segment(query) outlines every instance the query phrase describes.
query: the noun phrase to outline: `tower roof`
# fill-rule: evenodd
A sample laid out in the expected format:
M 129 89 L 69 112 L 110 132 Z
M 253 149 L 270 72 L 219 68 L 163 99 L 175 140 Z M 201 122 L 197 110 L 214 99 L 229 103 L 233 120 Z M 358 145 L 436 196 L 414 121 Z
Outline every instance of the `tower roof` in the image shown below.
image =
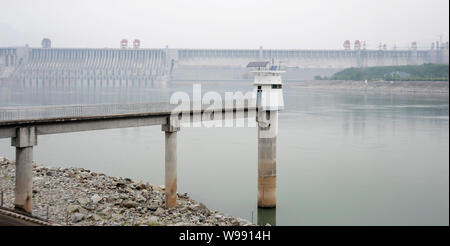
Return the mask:
M 260 61 L 256 62 L 250 62 L 247 66 L 247 68 L 256 67 L 266 67 L 269 62 L 267 61 L 258 62 Z

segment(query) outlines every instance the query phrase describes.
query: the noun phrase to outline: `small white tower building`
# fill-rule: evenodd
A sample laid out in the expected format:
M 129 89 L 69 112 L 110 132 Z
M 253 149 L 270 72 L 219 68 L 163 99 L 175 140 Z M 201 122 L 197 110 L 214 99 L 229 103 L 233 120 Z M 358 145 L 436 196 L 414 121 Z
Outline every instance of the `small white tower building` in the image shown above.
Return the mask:
M 251 71 L 254 75 L 254 96 L 256 96 L 257 104 L 263 110 L 280 110 L 284 108 L 284 104 L 282 88 L 282 83 L 281 74 L 286 71 L 279 70 L 279 66 L 271 65 L 267 62 L 252 62 L 247 65 L 247 67 L 252 69 Z
M 254 91 L 253 96 L 256 102 L 258 112 L 256 118 L 258 125 L 258 207 L 276 207 L 276 141 L 278 130 L 278 111 L 284 108 L 284 105 L 281 74 L 285 72 L 279 69 L 280 67 L 266 61 L 264 62 L 250 62 L 247 66 L 254 75 Z

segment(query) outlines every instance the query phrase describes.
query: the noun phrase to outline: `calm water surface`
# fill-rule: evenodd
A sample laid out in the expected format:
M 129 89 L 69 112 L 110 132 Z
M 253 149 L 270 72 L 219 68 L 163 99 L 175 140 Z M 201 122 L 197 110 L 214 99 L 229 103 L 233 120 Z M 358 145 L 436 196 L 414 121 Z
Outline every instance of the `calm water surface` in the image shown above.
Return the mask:
M 179 159 L 178 170 L 179 190 L 204 203 L 209 207 L 226 213 L 262 223 L 275 223 L 279 225 L 449 225 L 449 104 L 448 95 L 379 94 L 358 92 L 319 91 L 297 88 L 295 82 L 284 86 L 286 109 L 280 113 L 277 160 L 277 210 L 257 210 L 257 128 L 182 128 L 178 136 Z M 35 152 L 36 161 L 47 166 L 82 167 L 115 176 L 129 177 L 157 184 L 164 184 L 164 135 L 159 126 L 121 129 L 40 136 Z M 176 90 L 192 91 L 191 84 L 179 83 L 168 88 L 131 90 L 125 92 L 109 91 L 81 93 L 76 91 L 31 92 L 7 91 L 0 92 L 0 106 L 47 104 L 165 101 Z M 202 83 L 203 92 L 214 90 L 219 92 L 251 89 L 251 83 Z M 9 139 L 0 139 L 0 156 L 14 158 L 14 152 Z

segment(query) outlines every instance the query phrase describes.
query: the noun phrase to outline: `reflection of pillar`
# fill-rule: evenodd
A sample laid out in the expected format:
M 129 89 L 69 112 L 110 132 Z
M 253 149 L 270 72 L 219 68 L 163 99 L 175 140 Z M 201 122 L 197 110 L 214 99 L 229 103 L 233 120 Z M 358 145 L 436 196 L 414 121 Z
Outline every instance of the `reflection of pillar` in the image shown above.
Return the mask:
M 257 224 L 260 225 L 264 225 L 269 224 L 272 226 L 276 226 L 276 208 L 258 208 L 257 211 Z
M 16 131 L 16 136 L 12 140 L 12 146 L 16 147 L 16 162 L 15 195 L 15 208 L 26 212 L 32 214 L 32 170 L 33 150 L 33 146 L 37 144 L 37 137 L 34 126 L 28 128 L 18 128 Z
M 165 195 L 166 207 L 169 208 L 175 207 L 177 204 L 177 131 L 179 131 L 179 125 L 178 118 L 174 117 L 170 117 L 166 125 L 162 125 L 162 131 L 165 131 Z

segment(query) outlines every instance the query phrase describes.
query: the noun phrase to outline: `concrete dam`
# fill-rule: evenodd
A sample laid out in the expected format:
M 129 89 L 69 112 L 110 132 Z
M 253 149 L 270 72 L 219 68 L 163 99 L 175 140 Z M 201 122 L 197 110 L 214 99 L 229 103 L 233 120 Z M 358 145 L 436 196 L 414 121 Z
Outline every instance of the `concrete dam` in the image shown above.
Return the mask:
M 88 88 L 143 87 L 164 86 L 168 81 L 175 80 L 193 81 L 216 80 L 250 80 L 251 76 L 245 67 L 248 62 L 258 60 L 273 60 L 280 63 L 287 71 L 285 80 L 306 80 L 311 79 L 316 75 L 328 76 L 342 69 L 352 67 L 364 67 L 398 65 L 417 65 L 427 63 L 449 64 L 449 49 L 447 41 L 446 45 L 433 47 L 425 50 L 414 47 L 402 50 L 388 50 L 384 49 L 372 50 L 362 48 L 335 50 L 306 50 L 256 49 L 175 49 L 163 48 L 159 49 L 129 48 L 58 48 L 6 47 L 0 48 L 0 81 L 25 87 L 54 88 Z

